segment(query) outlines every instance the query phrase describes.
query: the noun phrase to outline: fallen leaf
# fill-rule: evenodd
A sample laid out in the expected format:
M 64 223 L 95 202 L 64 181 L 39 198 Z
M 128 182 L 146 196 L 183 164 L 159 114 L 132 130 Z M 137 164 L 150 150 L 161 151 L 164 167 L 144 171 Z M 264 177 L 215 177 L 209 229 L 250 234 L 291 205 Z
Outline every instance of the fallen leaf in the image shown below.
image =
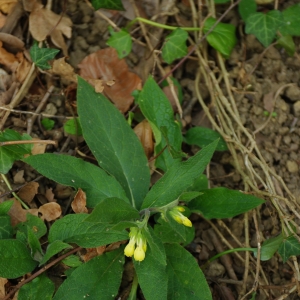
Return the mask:
M 60 205 L 55 202 L 50 202 L 52 203 L 47 203 L 41 206 L 38 210 L 39 213 L 43 215 L 40 217 L 42 220 L 51 221 L 55 220 L 61 216 L 62 211 Z
M 18 193 L 18 195 L 21 199 L 23 201 L 28 204 L 30 204 L 33 199 L 38 192 L 39 183 L 35 182 L 30 182 L 23 187 L 22 187 Z
M 68 17 L 62 16 L 56 14 L 50 10 L 44 8 L 42 4 L 38 4 L 34 6 L 29 17 L 29 29 L 34 39 L 38 41 L 44 41 L 49 34 L 53 44 L 62 49 L 65 56 L 68 55 L 67 51 L 67 47 L 64 40 L 63 35 L 70 39 L 72 31 L 71 32 L 72 21 Z
M 46 147 L 47 145 L 44 143 L 37 143 L 33 144 L 32 152 L 31 150 L 32 155 L 41 154 L 45 153 Z M 31 140 L 39 140 L 38 138 L 34 138 Z
M 75 196 L 73 202 L 72 200 L 71 206 L 74 212 L 77 213 L 87 213 L 88 211 L 86 207 L 86 194 L 83 190 L 79 188 Z
M 16 57 L 11 53 L 10 53 L 3 48 L 3 44 L 0 40 L 0 64 L 4 65 L 6 67 L 11 71 L 15 69 L 15 66 L 17 62 L 18 64 Z
M 73 82 L 77 82 L 76 75 L 72 66 L 65 61 L 65 57 L 62 57 L 62 58 L 54 60 L 52 67 L 53 68 L 49 71 L 52 73 L 61 77 L 63 83 L 67 85 Z
M 11 12 L 18 1 L 16 0 L 0 0 L 0 10 L 5 14 L 9 14 Z
M 148 159 L 152 156 L 154 150 L 154 146 L 152 130 L 150 125 L 148 121 L 146 119 L 144 120 L 134 127 L 134 131 L 138 137 L 141 142 L 144 149 L 146 155 Z
M 47 190 L 46 188 L 45 196 L 49 203 L 50 202 L 56 202 L 57 200 L 55 198 L 55 194 L 54 196 L 53 190 L 52 188 L 48 188 Z
M 86 262 L 97 256 L 101 255 L 105 252 L 106 248 L 106 246 L 98 246 L 100 247 L 92 248 L 88 248 L 86 249 L 86 253 L 80 256 L 83 261 Z
M 113 80 L 116 83 L 111 86 L 105 84 L 103 94 L 113 102 L 120 111 L 124 113 L 127 112 L 134 100 L 133 96 L 130 94 L 136 89 L 142 89 L 142 81 L 137 75 L 129 71 L 128 67 L 124 59 L 119 60 L 116 49 L 112 48 L 107 48 L 98 51 L 87 56 L 78 66 L 80 69 L 80 75 L 86 79 L 101 79 L 108 82 Z
M 0 277 L 0 299 L 4 298 L 5 294 L 5 284 L 9 281 L 5 278 Z
M 38 209 L 31 209 L 27 210 L 22 207 L 19 201 L 17 201 L 14 197 L 13 199 L 14 203 L 10 210 L 9 210 L 8 214 L 11 218 L 11 222 L 12 226 L 14 226 L 21 222 L 25 222 L 26 220 L 26 215 L 29 213 L 33 215 L 38 216 Z
M 18 61 L 18 64 L 15 71 L 15 78 L 21 83 L 23 83 L 27 76 L 31 67 L 31 63 L 25 58 L 22 52 L 20 52 L 16 54 L 16 57 Z
M 6 16 L 4 15 L 0 12 L 0 29 L 5 25 L 6 21 Z
M 25 183 L 24 174 L 24 170 L 22 170 L 18 171 L 14 176 L 13 179 L 15 184 L 21 184 Z

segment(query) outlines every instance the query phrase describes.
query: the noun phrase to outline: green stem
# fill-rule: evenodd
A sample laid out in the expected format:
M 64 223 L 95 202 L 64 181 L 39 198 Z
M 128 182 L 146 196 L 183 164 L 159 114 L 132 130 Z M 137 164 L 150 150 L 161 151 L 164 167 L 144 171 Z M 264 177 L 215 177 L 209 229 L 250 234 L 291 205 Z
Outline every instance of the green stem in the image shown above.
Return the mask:
M 134 278 L 132 284 L 131 290 L 129 295 L 128 300 L 136 300 L 136 294 L 138 286 L 138 280 L 137 275 L 135 272 Z
M 19 197 L 15 192 L 12 192 L 12 194 L 21 204 L 25 209 L 29 209 L 29 208 Z M 11 192 L 12 190 L 11 186 L 5 175 L 1 173 L 1 176 L 4 181 L 9 189 Z
M 135 23 L 139 21 L 140 21 L 147 24 L 164 29 L 170 30 L 174 30 L 178 28 L 180 28 L 186 31 L 200 31 L 201 28 L 193 27 L 180 27 L 170 26 L 158 23 L 141 17 L 137 17 L 130 22 L 128 24 L 126 27 L 127 30 Z

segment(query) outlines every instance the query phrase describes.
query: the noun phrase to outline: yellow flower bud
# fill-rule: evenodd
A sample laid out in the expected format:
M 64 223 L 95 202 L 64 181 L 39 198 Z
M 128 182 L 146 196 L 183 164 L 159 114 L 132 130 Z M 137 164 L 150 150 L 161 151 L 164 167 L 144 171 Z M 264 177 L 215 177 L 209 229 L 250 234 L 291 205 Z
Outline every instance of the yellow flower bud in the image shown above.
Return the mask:
M 177 206 L 173 208 L 180 212 L 184 212 L 185 210 L 186 209 L 182 206 Z
M 134 254 L 134 259 L 137 261 L 143 261 L 145 258 L 145 250 L 144 252 L 143 247 L 139 246 L 135 249 Z
M 182 220 L 183 225 L 187 226 L 188 227 L 192 227 L 192 223 L 187 217 L 183 217 Z

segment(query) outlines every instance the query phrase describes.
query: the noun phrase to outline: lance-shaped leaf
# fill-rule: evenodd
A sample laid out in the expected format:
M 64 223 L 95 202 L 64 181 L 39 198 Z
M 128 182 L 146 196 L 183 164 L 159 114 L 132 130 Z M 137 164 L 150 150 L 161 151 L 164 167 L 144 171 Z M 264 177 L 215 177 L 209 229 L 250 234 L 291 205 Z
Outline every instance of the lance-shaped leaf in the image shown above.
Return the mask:
M 83 131 L 83 135 L 93 154 L 101 167 L 116 178 L 125 190 L 127 196 L 131 201 L 133 207 L 139 208 L 149 188 L 150 176 L 148 162 L 141 144 L 137 137 L 126 121 L 123 115 L 116 109 L 112 103 L 101 94 L 96 93 L 92 87 L 79 76 L 78 81 L 77 99 L 78 111 Z
M 23 160 L 43 175 L 61 184 L 74 187 L 75 188 L 81 188 L 87 193 L 87 207 L 95 207 L 103 199 L 111 197 L 117 197 L 127 201 L 128 200 L 123 189 L 117 181 L 100 168 L 77 158 L 65 155 L 47 154 L 42 154 L 29 157 Z
M 160 207 L 165 205 L 175 200 L 186 190 L 193 184 L 196 178 L 200 176 L 203 172 L 206 166 L 209 162 L 213 154 L 218 143 L 218 140 L 205 147 L 194 156 L 190 158 L 186 161 L 178 164 L 173 164 L 165 174 L 152 188 L 147 195 L 143 203 L 142 208 L 153 207 Z

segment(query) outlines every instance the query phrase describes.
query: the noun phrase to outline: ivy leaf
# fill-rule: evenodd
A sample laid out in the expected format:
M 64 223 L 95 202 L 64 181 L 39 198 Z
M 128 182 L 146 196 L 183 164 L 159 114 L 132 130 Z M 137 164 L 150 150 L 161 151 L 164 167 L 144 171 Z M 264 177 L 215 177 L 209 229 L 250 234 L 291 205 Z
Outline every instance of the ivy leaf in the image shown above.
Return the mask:
M 113 10 L 125 10 L 124 8 L 121 0 L 92 0 L 91 3 L 95 10 L 102 8 Z
M 218 23 L 211 33 L 207 36 L 207 40 L 209 44 L 227 58 L 228 57 L 230 56 L 231 52 L 234 47 L 236 43 L 235 28 L 233 25 L 229 24 L 222 23 Z M 205 21 L 203 30 L 205 34 L 206 33 L 207 33 L 217 20 L 211 17 Z
M 293 56 L 295 52 L 296 48 L 294 41 L 292 37 L 293 36 L 287 35 L 285 36 L 281 36 L 277 41 L 278 45 L 279 45 L 284 48 L 289 56 Z
M 109 29 L 111 36 L 107 41 L 106 44 L 116 49 L 119 59 L 121 59 L 125 57 L 131 52 L 132 46 L 132 40 L 130 34 L 124 29 L 122 29 L 118 32 L 113 31 L 113 30 L 110 26 Z
M 35 64 L 35 65 L 43 70 L 50 69 L 51 67 L 48 61 L 53 59 L 60 50 L 56 49 L 48 48 L 39 48 L 37 43 L 33 43 L 35 44 L 30 48 L 30 55 L 32 60 Z
M 251 15 L 247 18 L 246 23 L 245 32 L 248 34 L 254 34 L 259 41 L 266 47 L 270 45 L 274 39 L 276 35 L 276 31 L 283 25 L 283 17 L 281 12 L 277 10 L 272 10 L 265 14 L 258 12 Z
M 290 6 L 282 12 L 284 20 L 284 24 L 279 29 L 280 33 L 284 36 L 288 35 L 295 36 L 300 36 L 299 15 L 300 17 L 300 3 Z
M 55 125 L 55 121 L 52 120 L 48 118 L 43 118 L 45 119 L 42 119 L 41 123 L 45 129 L 45 130 L 49 130 L 53 129 L 54 125 Z
M 68 120 L 64 125 L 64 129 L 65 133 L 72 135 L 82 136 L 82 130 L 79 118 L 75 118 Z
M 290 256 L 296 256 L 300 255 L 300 244 L 297 238 L 293 236 L 291 236 L 284 240 L 283 241 L 278 250 L 279 255 L 281 256 L 284 263 L 288 260 Z
M 10 170 L 14 162 L 15 161 L 23 158 L 24 154 L 28 154 L 30 153 L 32 148 L 32 144 L 21 144 L 17 145 L 14 145 L 0 146 L 0 173 L 5 174 Z M 31 140 L 30 136 L 26 134 L 21 135 L 17 132 L 13 130 L 9 129 L 6 130 L 0 133 L 0 142 L 14 141 Z
M 184 30 L 180 28 L 176 28 L 171 34 L 166 37 L 166 42 L 162 50 L 162 56 L 164 60 L 165 61 L 169 64 L 170 64 L 176 59 L 183 57 L 188 53 L 186 43 L 186 41 L 188 37 L 188 33 Z
M 257 4 L 256 4 L 255 0 L 241 0 L 238 6 L 239 13 L 243 20 L 246 21 L 246 20 L 251 14 L 255 13 L 257 8 Z

